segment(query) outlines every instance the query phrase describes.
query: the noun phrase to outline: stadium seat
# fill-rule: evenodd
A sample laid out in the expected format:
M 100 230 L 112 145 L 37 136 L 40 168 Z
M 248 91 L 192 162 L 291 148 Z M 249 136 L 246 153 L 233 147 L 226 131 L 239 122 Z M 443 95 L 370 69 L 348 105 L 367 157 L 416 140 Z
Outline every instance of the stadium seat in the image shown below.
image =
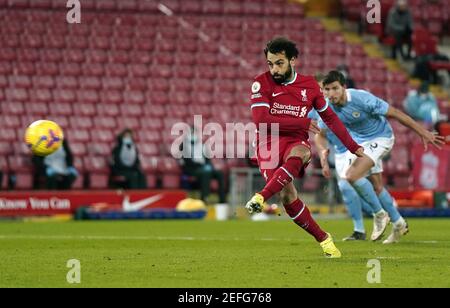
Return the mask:
M 49 109 L 50 114 L 54 115 L 58 115 L 69 116 L 73 114 L 72 109 L 72 104 L 75 100 L 73 96 L 73 100 L 71 96 L 75 94 L 67 94 L 70 93 L 66 91 L 60 95 L 56 94 L 54 96 L 55 99 L 60 101 L 63 103 L 57 104 L 56 104 Z
M 32 83 L 35 88 L 40 88 L 51 89 L 55 87 L 55 81 L 53 77 L 51 76 L 43 76 L 39 74 L 38 75 L 32 77 Z
M 85 144 L 78 142 L 71 142 L 70 144 L 70 148 L 72 152 L 73 155 L 77 157 L 82 157 L 86 155 L 87 154 L 87 150 Z
M 43 101 L 39 102 L 31 102 L 26 104 L 26 113 L 38 117 L 44 117 L 48 115 L 49 113 L 49 109 L 47 103 Z M 37 96 L 36 94 L 35 98 L 37 99 L 42 100 L 43 96 L 41 94 L 45 92 L 40 92 L 41 95 Z M 49 98 L 48 103 L 50 100 Z
M 110 117 L 114 117 L 118 115 L 119 114 L 119 110 L 118 103 L 109 101 L 109 104 L 108 101 L 96 105 L 97 109 L 97 113 L 98 115 L 102 115 Z M 118 98 L 121 99 L 120 95 L 119 94 Z
M 0 158 L 2 158 L 11 154 L 13 154 L 14 150 L 12 146 L 11 147 L 11 142 L 5 141 L 0 141 Z M 1 169 L 0 170 L 4 171 L 5 170 Z M 1 161 L 0 161 L 1 164 L 3 162 Z
M 86 144 L 91 140 L 89 131 L 80 129 L 72 129 L 68 131 L 68 137 L 71 142 L 75 142 L 82 143 Z
M 95 156 L 104 157 L 108 159 L 111 157 L 112 149 L 112 147 L 113 145 L 109 143 L 97 143 L 97 142 L 90 145 L 87 150 L 88 150 L 88 154 L 91 156 Z
M 118 126 L 114 117 L 100 116 L 97 117 L 96 117 L 94 122 L 94 126 L 101 129 L 114 129 Z M 99 111 L 99 113 L 100 115 L 104 115 L 105 113 Z
M 93 128 L 93 123 L 91 118 L 90 117 L 76 116 L 71 116 L 69 122 L 70 120 L 70 127 L 72 127 L 74 129 L 78 129 L 78 128 L 82 129 L 89 130 Z
M 158 171 L 161 176 L 162 186 L 169 189 L 175 189 L 180 187 L 180 176 L 181 172 L 178 163 L 175 159 L 168 157 L 158 157 Z
M 1 169 L 3 173 L 3 177 L 0 180 L 0 190 L 3 190 L 8 188 L 8 184 L 9 168 L 7 160 L 5 156 L 0 156 L 0 171 Z
M 115 138 L 115 137 L 111 131 L 109 130 L 95 130 L 91 132 L 91 135 L 92 141 L 97 142 L 111 143 L 114 142 Z
M 88 172 L 88 178 L 89 188 L 94 189 L 104 189 L 108 188 L 109 172 L 109 167 L 106 158 L 94 156 L 94 157 L 87 156 L 83 158 L 84 167 Z
M 3 126 L 7 128 L 19 128 L 21 125 L 20 119 L 18 115 L 12 115 L 2 114 L 4 115 L 0 115 L 0 124 L 1 122 Z
M 131 115 L 137 115 L 141 114 L 141 109 L 140 105 L 144 104 L 145 100 L 145 96 L 143 92 L 141 91 L 125 91 L 124 94 L 124 103 L 127 105 L 128 109 L 126 112 L 123 108 L 122 111 L 125 112 Z
M 6 102 L 0 105 L 2 113 L 4 114 L 23 115 L 25 110 L 22 102 Z
M 139 118 L 127 116 L 129 117 L 123 116 L 121 116 L 117 118 L 117 128 L 121 130 L 125 129 L 138 130 L 140 127 L 140 123 L 138 119 Z
M 8 156 L 8 164 L 14 184 L 14 188 L 20 190 L 27 190 L 32 189 L 33 185 L 33 167 L 31 161 L 31 156 L 27 155 L 28 156 L 18 155 Z

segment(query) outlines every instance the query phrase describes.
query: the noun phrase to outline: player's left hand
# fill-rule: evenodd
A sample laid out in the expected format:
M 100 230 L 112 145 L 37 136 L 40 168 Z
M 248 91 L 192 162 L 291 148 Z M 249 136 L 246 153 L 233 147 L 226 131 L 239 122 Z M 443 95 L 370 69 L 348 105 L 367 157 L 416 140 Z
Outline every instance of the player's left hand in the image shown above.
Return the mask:
M 441 149 L 442 147 L 446 142 L 445 137 L 443 136 L 438 135 L 436 132 L 432 132 L 426 131 L 422 137 L 422 141 L 424 145 L 425 150 L 429 149 L 428 148 L 428 143 L 430 143 L 436 147 L 436 148 Z
M 364 155 L 364 149 L 363 147 L 359 147 L 358 149 L 354 154 L 359 157 L 363 157 Z
M 320 132 L 320 127 L 318 125 L 317 121 L 311 120 L 309 128 L 309 131 L 315 134 L 319 134 Z

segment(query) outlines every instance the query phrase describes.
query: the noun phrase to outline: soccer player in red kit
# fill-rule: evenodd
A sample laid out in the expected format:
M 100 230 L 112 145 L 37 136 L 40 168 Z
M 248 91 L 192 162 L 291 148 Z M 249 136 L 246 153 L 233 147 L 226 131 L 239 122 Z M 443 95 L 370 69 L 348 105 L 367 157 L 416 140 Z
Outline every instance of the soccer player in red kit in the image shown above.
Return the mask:
M 269 42 L 264 51 L 270 71 L 256 77 L 252 86 L 251 107 L 253 120 L 258 128 L 257 155 L 259 168 L 266 181 L 266 186 L 249 201 L 245 207 L 251 213 L 257 213 L 262 211 L 266 200 L 279 193 L 287 213 L 293 220 L 298 225 L 313 236 L 320 244 L 326 257 L 335 258 L 341 257 L 341 253 L 335 246 L 330 234 L 323 231 L 312 217 L 307 207 L 298 197 L 296 189 L 292 182 L 297 177 L 302 177 L 311 157 L 310 145 L 308 141 L 310 132 L 316 133 L 320 131 L 316 123 L 307 117 L 312 108 L 316 110 L 327 125 L 351 152 L 359 156 L 364 155 L 363 150 L 351 137 L 342 123 L 333 111 L 328 106 L 314 77 L 300 75 L 294 70 L 298 53 L 295 43 L 281 37 Z M 278 125 L 279 136 L 270 129 L 272 123 Z M 269 131 L 263 139 L 263 124 L 267 124 Z M 279 159 L 274 163 L 269 161 L 274 155 Z M 272 156 L 268 159 L 266 151 L 270 151 Z

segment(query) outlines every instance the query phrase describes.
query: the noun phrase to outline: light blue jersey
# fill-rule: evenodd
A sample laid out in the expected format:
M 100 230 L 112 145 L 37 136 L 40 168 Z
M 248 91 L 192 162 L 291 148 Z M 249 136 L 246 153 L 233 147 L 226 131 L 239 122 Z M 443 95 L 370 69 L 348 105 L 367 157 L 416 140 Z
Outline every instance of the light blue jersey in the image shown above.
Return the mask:
M 389 104 L 383 100 L 364 90 L 347 89 L 347 102 L 343 107 L 329 104 L 349 131 L 354 140 L 358 143 L 366 142 L 374 139 L 375 138 L 393 138 L 393 131 L 391 126 L 385 116 L 387 113 L 389 108 Z
M 320 119 L 319 118 L 318 125 L 321 130 L 325 129 L 326 131 L 326 137 L 329 143 L 333 146 L 334 146 L 335 153 L 338 154 L 344 153 L 349 150 L 343 145 L 343 144 L 340 140 L 327 126 L 323 121 L 324 120 Z
M 334 148 L 334 152 L 337 154 L 346 153 L 347 149 L 335 134 L 331 131 L 320 117 L 317 112 L 313 109 L 309 114 L 308 117 L 314 120 L 318 121 L 318 125 L 322 130 L 326 130 L 326 137 L 330 145 L 331 144 Z

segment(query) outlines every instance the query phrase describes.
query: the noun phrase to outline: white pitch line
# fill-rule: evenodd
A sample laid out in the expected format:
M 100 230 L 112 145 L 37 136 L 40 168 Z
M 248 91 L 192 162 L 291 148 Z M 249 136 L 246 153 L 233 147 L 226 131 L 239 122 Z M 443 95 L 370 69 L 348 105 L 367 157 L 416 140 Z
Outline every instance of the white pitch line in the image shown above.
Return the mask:
M 83 236 L 61 235 L 0 235 L 0 240 L 17 239 L 54 240 L 145 240 L 159 240 L 164 241 L 168 240 L 183 241 L 305 241 L 308 239 L 290 239 L 282 238 L 284 239 L 272 238 L 228 238 L 218 238 L 196 237 L 183 237 L 153 236 L 103 236 L 89 235 Z

